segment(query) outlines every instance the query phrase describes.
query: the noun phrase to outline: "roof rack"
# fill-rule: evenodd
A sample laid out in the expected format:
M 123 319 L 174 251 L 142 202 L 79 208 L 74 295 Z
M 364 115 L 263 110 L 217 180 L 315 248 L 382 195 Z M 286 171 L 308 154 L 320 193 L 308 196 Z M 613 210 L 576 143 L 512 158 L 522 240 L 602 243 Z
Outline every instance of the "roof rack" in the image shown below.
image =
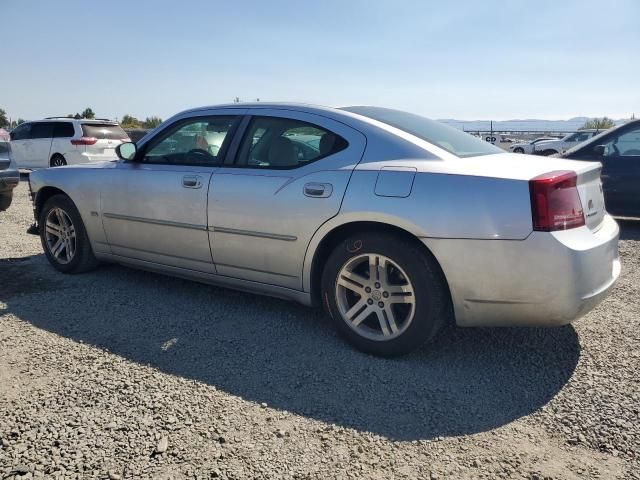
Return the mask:
M 79 120 L 92 121 L 90 120 L 99 121 L 105 121 L 112 122 L 116 123 L 116 121 L 111 119 L 101 118 L 97 118 L 89 119 L 85 118 L 75 119 L 74 117 L 64 116 L 53 116 L 49 117 L 45 117 L 45 121 L 47 119 L 62 119 L 75 120 Z

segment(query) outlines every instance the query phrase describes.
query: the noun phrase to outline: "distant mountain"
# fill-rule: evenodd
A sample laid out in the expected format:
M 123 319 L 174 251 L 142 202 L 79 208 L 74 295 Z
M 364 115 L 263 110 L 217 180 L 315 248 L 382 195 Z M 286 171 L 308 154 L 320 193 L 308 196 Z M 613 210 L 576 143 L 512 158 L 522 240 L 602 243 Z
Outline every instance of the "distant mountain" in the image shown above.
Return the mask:
M 518 119 L 501 121 L 493 121 L 493 131 L 526 131 L 549 132 L 569 132 L 578 130 L 591 117 L 575 117 L 567 120 Z M 468 121 L 452 119 L 439 119 L 438 121 L 462 130 L 469 131 L 489 131 L 491 127 L 491 121 L 479 120 Z M 617 125 L 625 122 L 627 120 L 621 119 L 619 120 L 614 120 Z

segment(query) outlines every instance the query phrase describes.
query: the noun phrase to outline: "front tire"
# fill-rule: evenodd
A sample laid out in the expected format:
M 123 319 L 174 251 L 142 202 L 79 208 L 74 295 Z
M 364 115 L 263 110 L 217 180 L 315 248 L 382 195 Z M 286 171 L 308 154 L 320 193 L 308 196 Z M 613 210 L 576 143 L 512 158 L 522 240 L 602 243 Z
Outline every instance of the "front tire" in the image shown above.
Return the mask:
M 437 262 L 414 242 L 394 234 L 370 232 L 351 236 L 337 246 L 328 258 L 322 277 L 322 300 L 336 328 L 359 350 L 381 356 L 394 356 L 408 353 L 435 337 L 450 317 L 450 302 L 448 289 Z
M 74 204 L 68 196 L 61 194 L 53 196 L 45 202 L 39 216 L 39 225 L 41 242 L 46 256 L 53 267 L 64 273 L 81 273 L 95 268 L 98 263 L 94 255 L 83 223 L 80 215 Z
M 514 149 L 514 153 L 524 154 L 522 153 L 524 153 L 524 149 L 519 147 L 518 147 Z

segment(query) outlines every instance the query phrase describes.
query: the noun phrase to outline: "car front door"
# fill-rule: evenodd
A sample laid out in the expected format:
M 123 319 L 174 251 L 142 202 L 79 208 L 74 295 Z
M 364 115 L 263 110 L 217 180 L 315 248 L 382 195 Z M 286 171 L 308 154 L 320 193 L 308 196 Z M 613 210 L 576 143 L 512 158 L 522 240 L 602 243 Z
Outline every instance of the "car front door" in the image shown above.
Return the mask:
M 322 224 L 337 214 L 353 169 L 361 159 L 365 146 L 365 136 L 342 123 L 314 114 L 275 109 L 252 109 L 242 124 L 243 136 L 237 135 L 226 164 L 212 175 L 209 191 L 208 225 L 210 230 L 211 249 L 218 274 L 253 281 L 301 290 L 304 258 L 311 237 Z
M 218 167 L 237 122 L 236 110 L 214 114 L 200 115 L 177 120 L 141 145 L 134 162 L 117 162 L 107 171 L 101 194 L 103 224 L 111 253 L 120 257 L 138 260 L 151 265 L 162 265 L 208 273 L 216 273 L 212 262 L 207 225 L 207 195 L 211 175 Z
M 11 131 L 10 135 L 12 154 L 18 168 L 27 168 L 30 166 L 28 161 L 27 152 L 31 140 L 29 139 L 32 123 L 23 123 Z
M 615 215 L 640 217 L 640 125 L 636 124 L 613 134 L 604 145 L 604 154 L 601 160 L 603 164 L 602 178 L 606 204 L 609 211 Z

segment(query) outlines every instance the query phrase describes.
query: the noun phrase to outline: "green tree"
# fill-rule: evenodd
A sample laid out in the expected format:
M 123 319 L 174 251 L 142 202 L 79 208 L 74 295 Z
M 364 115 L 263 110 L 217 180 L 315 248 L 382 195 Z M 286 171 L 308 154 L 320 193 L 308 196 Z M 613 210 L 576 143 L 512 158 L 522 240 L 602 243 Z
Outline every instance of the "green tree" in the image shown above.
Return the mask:
M 88 107 L 81 113 L 82 118 L 89 119 L 93 119 L 95 118 L 95 114 L 93 111 L 90 107 Z
M 3 128 L 9 126 L 9 121 L 7 117 L 6 112 L 2 109 L 0 107 L 0 128 Z
M 145 128 L 151 129 L 155 128 L 162 123 L 162 119 L 159 117 L 155 116 L 151 116 L 146 118 L 142 125 Z
M 595 118 L 587 120 L 584 124 L 580 129 L 592 129 L 605 130 L 611 128 L 615 126 L 615 122 L 611 119 L 606 116 L 601 118 Z
M 120 124 L 123 128 L 140 128 L 141 126 L 141 122 L 136 118 L 128 114 L 125 114 L 122 118 Z
M 82 118 L 82 116 L 78 113 L 76 113 L 73 117 L 73 118 L 78 120 Z

